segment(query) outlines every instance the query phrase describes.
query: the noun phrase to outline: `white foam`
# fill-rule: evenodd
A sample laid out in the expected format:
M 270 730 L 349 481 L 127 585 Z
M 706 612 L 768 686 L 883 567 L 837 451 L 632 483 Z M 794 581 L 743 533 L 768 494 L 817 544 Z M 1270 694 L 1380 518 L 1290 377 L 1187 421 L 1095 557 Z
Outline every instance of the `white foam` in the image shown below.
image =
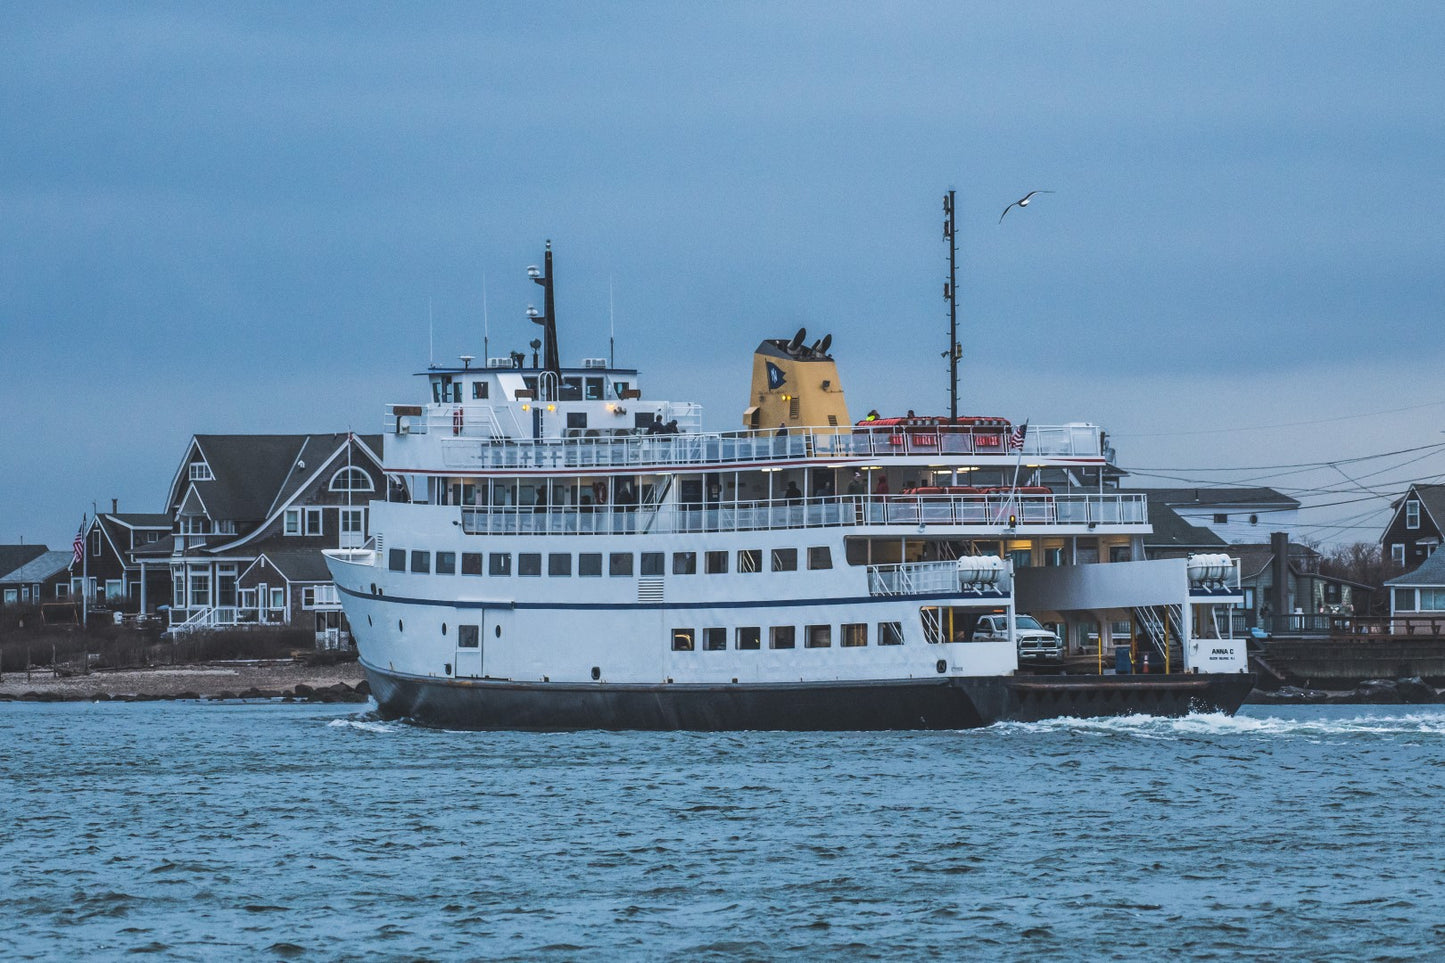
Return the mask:
M 392 733 L 398 731 L 396 727 L 379 721 L 362 717 L 350 717 L 330 720 L 328 727 L 350 728 L 373 733 Z
M 1139 715 L 1089 719 L 1066 717 L 1030 723 L 1000 723 L 987 731 L 1012 735 L 1064 731 L 1074 734 L 1125 735 L 1146 739 L 1166 739 L 1187 736 L 1241 736 L 1318 738 L 1328 736 L 1370 735 L 1377 736 L 1402 735 L 1445 736 L 1445 709 L 1412 707 L 1408 709 L 1391 707 L 1378 714 L 1362 713 L 1346 717 L 1310 716 L 1304 708 L 1300 715 L 1270 716 L 1228 715 L 1221 713 L 1197 714 L 1174 718 Z

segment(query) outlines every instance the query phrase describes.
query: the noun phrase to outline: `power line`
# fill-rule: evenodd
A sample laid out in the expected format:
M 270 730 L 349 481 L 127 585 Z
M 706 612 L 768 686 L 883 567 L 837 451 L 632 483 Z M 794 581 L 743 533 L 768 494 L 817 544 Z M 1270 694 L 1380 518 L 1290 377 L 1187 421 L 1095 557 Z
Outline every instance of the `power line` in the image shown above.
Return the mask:
M 1431 402 L 1417 405 L 1388 409 L 1372 412 L 1295 422 L 1266 425 L 1204 429 L 1192 431 L 1176 431 L 1140 434 L 1128 433 L 1116 433 L 1114 437 L 1124 439 L 1163 437 L 1171 437 L 1268 430 L 1324 424 L 1423 409 L 1445 405 L 1445 402 Z

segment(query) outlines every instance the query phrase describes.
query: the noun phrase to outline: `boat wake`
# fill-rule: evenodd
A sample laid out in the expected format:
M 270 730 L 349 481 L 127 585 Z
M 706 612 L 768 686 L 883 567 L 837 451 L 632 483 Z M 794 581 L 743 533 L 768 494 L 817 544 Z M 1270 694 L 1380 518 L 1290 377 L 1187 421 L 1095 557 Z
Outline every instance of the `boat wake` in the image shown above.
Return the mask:
M 1445 707 L 1428 709 L 1410 708 L 1392 708 L 1334 716 L 1232 716 L 1221 713 L 1194 714 L 1174 719 L 1139 715 L 1103 718 L 1081 718 L 1065 717 L 1030 723 L 999 723 L 984 731 L 1011 736 L 1065 732 L 1074 735 L 1124 735 L 1142 739 L 1225 736 L 1313 739 L 1342 736 L 1393 737 L 1404 736 L 1445 737 Z

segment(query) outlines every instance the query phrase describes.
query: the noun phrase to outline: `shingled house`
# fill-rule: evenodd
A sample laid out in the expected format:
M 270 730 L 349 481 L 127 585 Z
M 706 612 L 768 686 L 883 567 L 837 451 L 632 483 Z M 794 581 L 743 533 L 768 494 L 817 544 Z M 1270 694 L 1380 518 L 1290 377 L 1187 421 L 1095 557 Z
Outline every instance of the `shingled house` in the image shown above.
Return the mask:
M 192 438 L 171 486 L 167 504 L 174 530 L 168 538 L 136 556 L 167 563 L 172 585 L 171 630 L 231 625 L 262 624 L 313 630 L 321 644 L 340 644 L 349 640 L 343 616 L 321 554 L 324 548 L 358 546 L 365 540 L 367 503 L 387 493 L 380 458 L 380 437 L 339 433 L 302 435 L 197 435 Z
M 0 605 L 33 605 L 66 599 L 68 595 L 68 564 L 72 558 L 71 551 L 50 551 L 44 545 L 0 546 Z
M 135 613 L 151 613 L 170 602 L 169 564 L 155 559 L 157 543 L 168 545 L 172 524 L 170 515 L 145 513 L 119 513 L 113 512 L 92 516 L 84 532 L 84 560 L 71 566 L 70 577 L 72 593 L 77 597 L 86 592 L 91 602 L 114 610 Z
M 1404 495 L 1393 504 L 1394 512 L 1381 537 L 1383 556 L 1406 570 L 1414 570 L 1432 556 L 1441 543 L 1442 534 L 1445 530 L 1445 484 L 1413 484 Z

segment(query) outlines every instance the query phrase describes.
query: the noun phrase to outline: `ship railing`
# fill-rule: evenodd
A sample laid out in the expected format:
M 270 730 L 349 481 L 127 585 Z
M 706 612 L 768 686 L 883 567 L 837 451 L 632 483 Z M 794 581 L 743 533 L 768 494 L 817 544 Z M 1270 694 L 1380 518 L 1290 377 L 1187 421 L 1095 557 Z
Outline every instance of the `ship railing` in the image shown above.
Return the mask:
M 1004 458 L 1103 458 L 1100 431 L 1093 425 L 1030 426 L 1020 448 L 1010 448 L 1010 434 L 1000 429 L 948 430 L 936 427 L 896 430 L 829 426 L 791 429 L 780 435 L 776 430 L 710 433 L 683 430 L 676 434 L 647 434 L 644 429 L 630 427 L 566 429 L 572 434 L 561 438 L 531 439 L 501 425 L 494 406 L 457 404 L 448 406 L 390 406 L 386 431 L 401 434 L 435 434 L 440 437 L 444 467 L 463 469 L 563 469 L 716 466 L 786 461 L 871 459 L 898 456 L 1000 456 Z
M 831 496 L 792 501 L 784 500 L 681 504 L 673 503 L 652 507 L 632 505 L 536 506 L 482 506 L 461 508 L 461 526 L 468 534 L 594 534 L 727 532 L 840 527 L 946 525 L 1005 531 L 1019 527 L 1050 526 L 1142 525 L 1148 522 L 1145 496 L 1136 494 L 1072 495 L 880 496 Z
M 871 565 L 867 569 L 870 596 L 968 594 L 991 598 L 1005 597 L 1011 593 L 1011 579 L 1008 570 L 990 570 L 987 581 L 971 581 L 979 576 L 967 569 L 961 569 L 955 560 Z

